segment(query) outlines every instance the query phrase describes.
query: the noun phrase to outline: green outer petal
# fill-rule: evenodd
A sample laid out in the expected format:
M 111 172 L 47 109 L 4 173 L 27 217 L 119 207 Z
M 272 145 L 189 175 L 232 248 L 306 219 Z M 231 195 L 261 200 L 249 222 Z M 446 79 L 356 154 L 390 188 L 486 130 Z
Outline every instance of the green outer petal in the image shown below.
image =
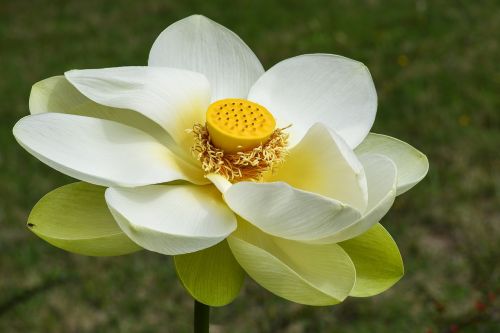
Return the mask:
M 38 236 L 54 246 L 74 253 L 91 256 L 113 256 L 122 255 L 138 251 L 140 247 L 130 240 L 121 230 L 116 223 L 108 209 L 104 197 L 105 188 L 82 182 L 77 182 L 60 187 L 46 194 L 33 208 L 28 219 L 28 227 Z
M 399 251 L 397 245 L 387 230 L 381 224 L 377 224 L 363 234 L 355 238 L 339 243 L 338 243 L 348 254 L 354 263 L 356 270 L 356 281 L 354 287 L 349 296 L 366 297 L 376 295 L 386 290 L 395 284 L 404 275 L 404 268 L 402 259 Z
M 279 296 L 297 303 L 312 305 L 332 305 L 343 301 L 348 295 L 354 285 L 355 275 L 355 269 L 351 260 L 344 250 L 336 244 L 320 245 L 313 245 L 287 240 L 269 235 L 262 232 L 245 221 L 239 220 L 238 229 L 227 240 L 236 259 L 250 277 L 266 289 Z
M 355 150 L 355 154 L 360 155 L 366 153 L 381 154 L 390 158 L 397 165 L 397 196 L 409 190 L 424 178 L 428 171 L 429 167 L 429 163 L 427 157 L 422 153 L 407 143 L 395 138 L 380 134 L 370 133 Z
M 244 281 L 245 273 L 238 263 L 235 259 L 226 241 L 223 241 L 214 246 L 197 252 L 181 255 L 173 256 L 177 274 L 183 285 L 193 298 L 200 302 L 210 306 L 221 306 L 226 305 L 233 301 L 239 293 Z

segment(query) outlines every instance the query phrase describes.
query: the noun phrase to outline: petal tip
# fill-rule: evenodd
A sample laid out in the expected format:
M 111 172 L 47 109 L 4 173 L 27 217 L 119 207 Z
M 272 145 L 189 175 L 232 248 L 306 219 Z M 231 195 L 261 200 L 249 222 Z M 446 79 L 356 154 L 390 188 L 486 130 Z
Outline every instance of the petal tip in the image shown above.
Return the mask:
M 212 21 L 212 20 L 205 16 L 201 14 L 193 14 L 185 18 L 185 20 L 189 20 L 208 21 Z
M 20 137 L 19 137 L 21 133 L 20 133 L 22 130 L 22 128 L 24 125 L 28 120 L 28 118 L 33 117 L 35 116 L 33 115 L 27 115 L 18 120 L 14 125 L 12 129 L 12 133 L 17 142 L 22 145 Z
M 75 69 L 71 69 L 69 70 L 64 72 L 64 74 L 65 78 L 69 80 L 71 78 L 73 78 L 77 75 L 75 74 L 81 70 Z

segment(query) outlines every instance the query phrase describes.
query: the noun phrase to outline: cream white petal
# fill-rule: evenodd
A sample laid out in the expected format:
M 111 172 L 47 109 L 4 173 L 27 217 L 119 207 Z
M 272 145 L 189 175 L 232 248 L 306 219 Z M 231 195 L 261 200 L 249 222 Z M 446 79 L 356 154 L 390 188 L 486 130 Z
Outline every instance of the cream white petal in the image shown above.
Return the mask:
M 218 190 L 223 194 L 232 186 L 231 182 L 228 181 L 228 179 L 218 174 L 214 173 L 206 174 L 206 178 L 211 181 Z
M 284 182 L 261 183 L 249 182 L 238 182 L 224 192 L 225 201 L 234 212 L 265 232 L 275 236 L 293 240 L 308 241 L 323 238 L 333 234 L 360 218 L 361 214 L 355 209 L 336 200 L 313 193 L 297 189 Z
M 191 129 L 194 123 L 205 123 L 205 113 L 210 102 L 210 86 L 206 78 L 201 74 L 181 69 L 152 67 L 138 67 L 124 67 L 97 69 L 75 70 L 64 73 L 69 82 L 87 97 L 97 103 L 116 108 L 130 109 L 140 113 L 157 123 L 167 131 L 177 144 L 189 148 L 192 144 L 192 135 L 185 131 Z
M 91 117 L 110 120 L 122 123 L 129 126 L 137 128 L 155 137 L 159 142 L 165 144 L 170 150 L 175 149 L 177 145 L 166 131 L 157 123 L 138 112 L 127 109 L 123 109 L 111 107 L 99 104 L 91 100 L 78 91 L 63 75 L 59 76 L 53 76 L 35 83 L 32 87 L 29 100 L 30 114 L 48 113 L 46 112 L 71 114 Z
M 232 232 L 236 229 L 236 217 L 223 202 L 220 193 L 212 186 L 180 185 L 153 185 L 136 188 L 109 188 L 105 195 L 107 204 L 120 227 L 128 237 L 145 249 L 168 255 L 174 255 L 198 251 L 214 245 L 225 239 Z
M 364 141 L 357 147 L 355 151 L 357 155 L 368 153 L 381 154 L 387 156 L 396 164 L 397 170 L 397 196 L 409 190 L 424 178 L 428 171 L 429 167 L 429 163 L 427 157 L 422 153 L 407 143 L 392 137 L 380 134 L 370 133 Z
M 21 146 L 40 160 L 55 169 L 70 176 L 93 184 L 105 186 L 138 186 L 171 181 L 180 179 L 202 184 L 207 182 L 200 170 L 179 159 L 164 146 L 147 134 L 137 129 L 107 120 L 66 114 L 52 113 L 44 113 L 36 115 L 28 116 L 18 121 L 13 130 L 14 135 Z
M 227 98 L 246 98 L 249 90 L 253 83 L 265 72 L 258 59 L 248 46 L 233 32 L 221 25 L 201 15 L 193 15 L 174 23 L 165 29 L 158 37 L 154 43 L 150 52 L 148 65 L 153 66 L 162 66 L 186 69 L 202 73 L 208 78 L 213 90 L 212 101 Z
M 283 181 L 296 188 L 325 196 L 349 205 L 361 212 L 365 211 L 368 198 L 365 172 L 357 157 L 341 137 L 321 123 L 315 123 L 308 131 L 302 140 L 294 147 L 290 151 L 284 164 L 278 167 L 276 171 L 265 180 L 268 181 Z
M 312 305 L 331 305 L 336 304 L 345 299 L 352 289 L 356 279 L 355 270 L 353 263 L 345 251 L 338 244 L 315 245 L 282 239 L 268 235 L 251 226 L 244 221 L 238 220 L 238 230 L 228 237 L 228 242 L 236 259 L 246 272 L 260 285 L 279 296 L 298 303 Z
M 397 171 L 396 166 L 393 161 L 383 155 L 375 154 L 364 154 L 359 157 L 366 173 L 368 185 L 368 206 L 362 217 L 358 220 L 331 236 L 315 241 L 315 243 L 336 243 L 353 238 L 364 233 L 380 221 L 390 209 L 394 201 L 396 195 L 397 175 Z
M 367 135 L 374 121 L 377 107 L 377 97 L 373 81 L 367 68 L 361 63 L 341 56 L 325 54 L 309 54 L 287 59 L 277 64 L 267 71 L 251 88 L 248 99 L 264 106 L 275 116 L 278 122 L 278 126 L 282 127 L 292 124 L 290 142 L 291 146 L 300 141 L 310 127 L 317 122 L 322 122 L 329 127 L 335 130 L 347 143 L 352 148 L 356 147 Z

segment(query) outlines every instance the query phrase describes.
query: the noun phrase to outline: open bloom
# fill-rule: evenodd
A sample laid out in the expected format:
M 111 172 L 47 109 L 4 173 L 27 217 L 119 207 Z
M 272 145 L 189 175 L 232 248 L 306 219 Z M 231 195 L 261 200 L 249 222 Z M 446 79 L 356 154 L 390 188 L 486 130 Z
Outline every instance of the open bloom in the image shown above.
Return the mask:
M 363 64 L 340 56 L 325 54 L 304 55 L 285 60 L 265 71 L 254 53 L 233 32 L 202 16 L 192 16 L 173 24 L 160 34 L 150 52 L 148 66 L 126 67 L 70 71 L 34 84 L 30 98 L 30 114 L 14 126 L 14 136 L 25 149 L 52 168 L 82 181 L 59 188 L 45 196 L 33 209 L 28 224 L 36 234 L 53 244 L 66 250 L 89 255 L 118 255 L 132 252 L 140 248 L 174 256 L 177 272 L 184 285 L 195 298 L 210 305 L 224 305 L 236 296 L 246 273 L 258 283 L 277 295 L 296 302 L 315 305 L 335 304 L 350 296 L 371 296 L 392 286 L 403 274 L 402 262 L 396 245 L 385 229 L 378 223 L 390 208 L 396 196 L 408 190 L 425 176 L 429 165 L 425 156 L 407 144 L 387 136 L 369 133 L 376 115 L 377 95 L 369 72 Z

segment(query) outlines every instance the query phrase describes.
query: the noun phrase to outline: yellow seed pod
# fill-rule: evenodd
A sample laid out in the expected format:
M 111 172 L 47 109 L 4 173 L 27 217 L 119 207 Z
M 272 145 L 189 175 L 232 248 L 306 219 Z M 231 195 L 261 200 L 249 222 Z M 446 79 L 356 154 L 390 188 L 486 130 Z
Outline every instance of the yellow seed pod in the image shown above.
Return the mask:
M 241 99 L 225 99 L 214 102 L 209 106 L 206 115 L 207 127 L 213 145 L 229 153 L 234 153 L 251 149 L 267 141 L 275 129 L 276 125 L 276 121 L 270 112 L 264 107 L 256 103 Z

